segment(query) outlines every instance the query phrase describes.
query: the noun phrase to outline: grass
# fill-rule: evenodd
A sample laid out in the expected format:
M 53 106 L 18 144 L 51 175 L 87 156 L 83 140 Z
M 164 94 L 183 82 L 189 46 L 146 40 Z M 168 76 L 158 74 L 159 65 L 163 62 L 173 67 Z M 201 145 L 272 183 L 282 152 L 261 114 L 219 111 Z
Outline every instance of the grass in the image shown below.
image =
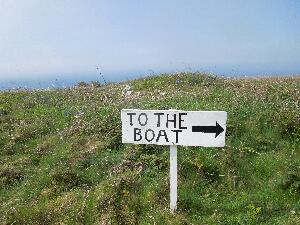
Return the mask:
M 240 79 L 225 79 L 199 73 L 179 73 L 156 76 L 114 84 L 101 85 L 85 84 L 73 88 L 36 91 L 25 90 L 0 92 L 0 224 L 292 224 L 300 224 L 300 77 Z M 222 148 L 178 147 L 178 210 L 176 214 L 169 213 L 169 154 L 167 146 L 121 144 L 121 129 L 120 112 L 121 108 L 201 110 L 223 110 L 228 112 L 226 146 Z

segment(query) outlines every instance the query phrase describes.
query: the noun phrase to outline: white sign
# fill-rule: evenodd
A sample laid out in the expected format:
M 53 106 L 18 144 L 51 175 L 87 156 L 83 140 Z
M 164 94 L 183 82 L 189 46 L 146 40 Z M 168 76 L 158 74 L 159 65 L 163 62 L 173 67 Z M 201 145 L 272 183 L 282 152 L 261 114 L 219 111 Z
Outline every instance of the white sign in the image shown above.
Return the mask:
M 225 146 L 225 137 L 227 113 L 223 111 L 191 111 L 169 110 L 150 110 L 124 109 L 121 111 L 122 129 L 122 143 L 145 144 L 168 145 L 170 146 L 170 210 L 174 213 L 177 207 L 177 145 L 190 146 L 219 147 Z
M 122 126 L 122 143 L 146 144 L 167 145 L 198 146 L 209 147 L 221 147 L 225 146 L 225 138 L 227 114 L 225 111 L 191 111 L 169 110 L 149 110 L 127 109 L 123 109 L 121 112 Z

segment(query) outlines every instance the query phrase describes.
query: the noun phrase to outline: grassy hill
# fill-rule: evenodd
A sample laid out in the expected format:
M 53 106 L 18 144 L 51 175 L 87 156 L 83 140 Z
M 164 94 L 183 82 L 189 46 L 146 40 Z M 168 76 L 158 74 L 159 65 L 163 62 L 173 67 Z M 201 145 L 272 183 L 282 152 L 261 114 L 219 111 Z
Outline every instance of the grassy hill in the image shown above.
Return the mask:
M 157 76 L 115 84 L 104 85 L 83 83 L 72 89 L 32 91 L 26 90 L 0 92 L 0 224 L 291 224 L 300 224 L 300 77 L 243 79 L 225 79 L 198 73 L 182 73 L 178 74 Z M 222 148 L 178 147 L 178 211 L 174 215 L 169 212 L 169 149 L 163 146 L 122 144 L 120 113 L 121 108 L 201 110 L 223 110 L 228 112 L 226 146 Z

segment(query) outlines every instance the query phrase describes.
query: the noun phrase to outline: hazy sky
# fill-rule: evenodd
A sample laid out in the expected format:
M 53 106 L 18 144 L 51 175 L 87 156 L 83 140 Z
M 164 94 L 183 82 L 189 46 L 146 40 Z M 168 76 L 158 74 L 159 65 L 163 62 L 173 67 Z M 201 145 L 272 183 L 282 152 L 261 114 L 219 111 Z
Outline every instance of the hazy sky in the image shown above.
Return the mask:
M 79 0 L 0 0 L 0 78 L 22 78 L 29 76 L 38 78 L 60 74 L 91 74 L 96 73 L 95 65 L 99 65 L 105 74 L 121 72 L 146 71 L 203 70 L 220 73 L 255 74 L 265 73 L 274 74 L 281 74 L 300 73 L 300 0 L 294 0 L 217 0 L 213 1 L 189 0 L 153 0 L 149 1 L 135 0 Z

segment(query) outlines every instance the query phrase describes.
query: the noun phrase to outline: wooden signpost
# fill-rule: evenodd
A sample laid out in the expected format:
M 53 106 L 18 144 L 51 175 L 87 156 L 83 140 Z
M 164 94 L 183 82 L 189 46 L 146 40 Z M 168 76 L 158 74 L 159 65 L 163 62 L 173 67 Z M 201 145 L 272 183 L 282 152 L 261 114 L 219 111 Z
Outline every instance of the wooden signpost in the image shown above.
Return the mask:
M 225 147 L 225 137 L 227 113 L 223 111 L 192 111 L 170 110 L 150 110 L 128 109 L 123 109 L 121 112 L 122 128 L 122 143 L 145 144 L 166 145 L 170 145 L 170 211 L 175 212 L 177 205 L 177 145 L 188 146 L 219 147 Z

